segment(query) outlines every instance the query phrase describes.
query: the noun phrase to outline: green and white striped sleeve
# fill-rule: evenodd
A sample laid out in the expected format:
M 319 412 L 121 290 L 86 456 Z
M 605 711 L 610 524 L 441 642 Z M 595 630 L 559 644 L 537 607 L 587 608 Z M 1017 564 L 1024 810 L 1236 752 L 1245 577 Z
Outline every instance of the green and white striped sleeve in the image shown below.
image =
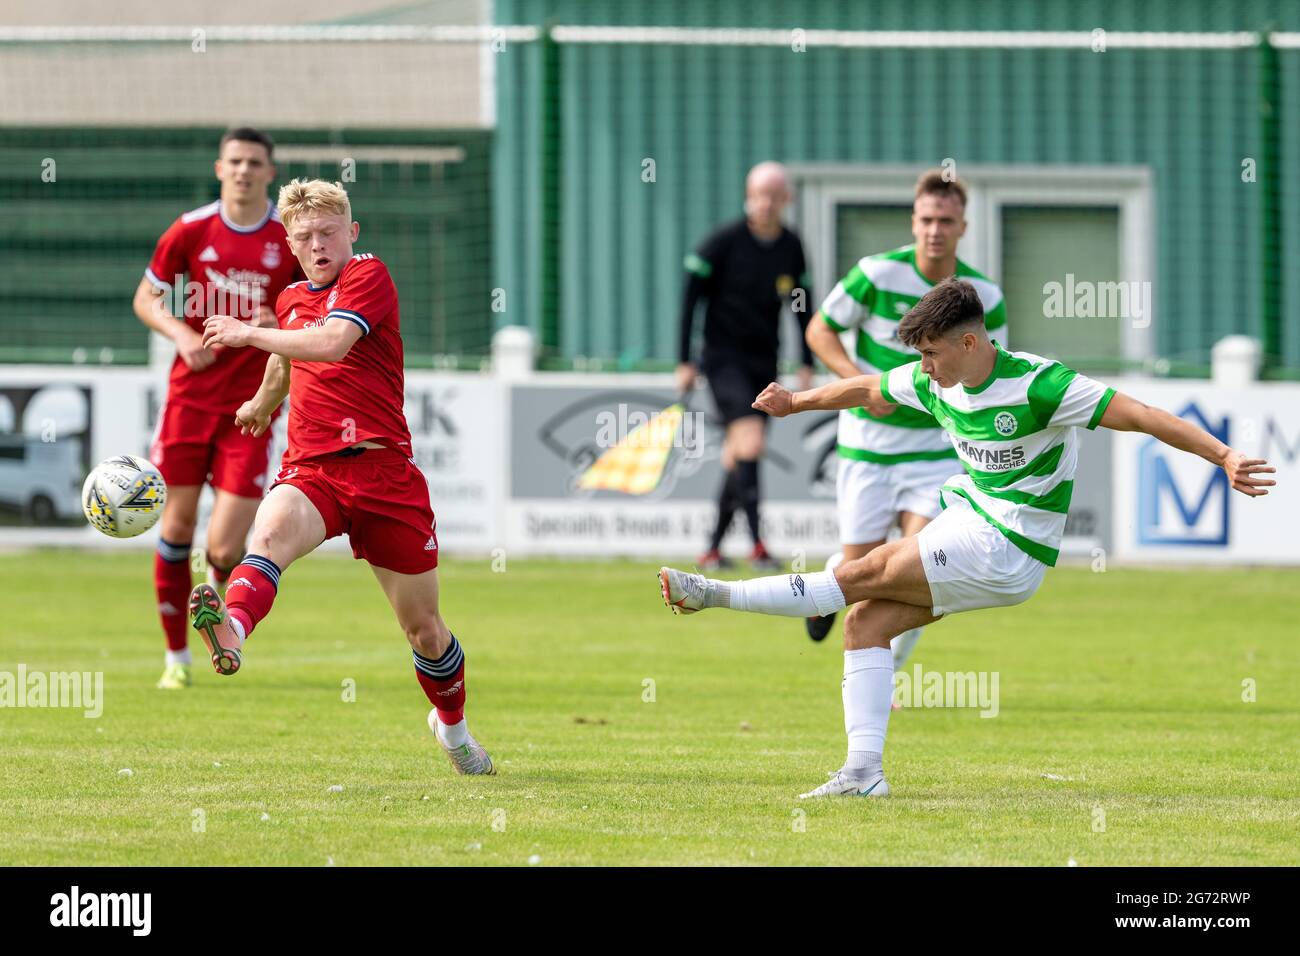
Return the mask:
M 919 362 L 912 362 L 895 368 L 881 375 L 881 389 L 883 397 L 892 404 L 902 405 L 925 412 L 931 413 L 930 405 L 929 378 L 921 371 Z M 918 378 L 924 379 L 924 383 L 919 382 Z
M 1083 427 L 1095 430 L 1114 395 L 1115 390 L 1055 362 L 1038 375 L 1029 390 L 1030 403 L 1040 415 L 1049 410 L 1047 427 Z
M 823 302 L 819 310 L 823 320 L 837 332 L 842 332 L 859 327 L 870 312 L 875 288 L 858 263 L 843 277 Z

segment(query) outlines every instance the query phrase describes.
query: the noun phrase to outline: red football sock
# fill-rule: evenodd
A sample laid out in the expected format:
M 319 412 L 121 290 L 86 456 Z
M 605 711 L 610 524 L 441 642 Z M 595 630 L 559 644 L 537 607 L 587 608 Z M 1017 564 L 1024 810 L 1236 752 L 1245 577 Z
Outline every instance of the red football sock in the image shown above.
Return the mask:
M 280 569 L 276 564 L 263 556 L 249 554 L 230 573 L 225 598 L 229 615 L 243 626 L 245 639 L 251 635 L 256 625 L 269 613 L 277 592 Z
M 439 721 L 448 727 L 463 721 L 466 696 L 464 682 L 464 654 L 454 634 L 446 651 L 436 660 L 430 659 L 413 650 L 413 658 L 418 680 L 430 702 L 436 708 Z
M 188 645 L 188 632 L 187 605 L 191 586 L 190 555 L 190 544 L 176 544 L 160 539 L 154 562 L 155 588 L 158 610 L 168 649 L 172 651 L 183 651 Z

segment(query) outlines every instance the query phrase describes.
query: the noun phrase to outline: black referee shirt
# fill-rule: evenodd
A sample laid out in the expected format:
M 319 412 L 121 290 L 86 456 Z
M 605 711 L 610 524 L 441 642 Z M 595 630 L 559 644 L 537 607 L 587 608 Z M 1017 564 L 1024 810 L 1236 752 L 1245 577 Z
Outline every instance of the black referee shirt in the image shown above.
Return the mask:
M 786 227 L 770 244 L 753 237 L 744 218 L 716 229 L 685 261 L 687 275 L 681 318 L 680 361 L 690 362 L 693 320 L 698 301 L 706 299 L 703 364 L 732 358 L 756 365 L 775 365 L 778 356 L 780 311 L 783 303 L 789 301 L 801 329 L 805 329 L 814 309 L 802 244 L 797 234 Z M 803 364 L 812 365 L 812 354 L 801 334 L 800 344 Z

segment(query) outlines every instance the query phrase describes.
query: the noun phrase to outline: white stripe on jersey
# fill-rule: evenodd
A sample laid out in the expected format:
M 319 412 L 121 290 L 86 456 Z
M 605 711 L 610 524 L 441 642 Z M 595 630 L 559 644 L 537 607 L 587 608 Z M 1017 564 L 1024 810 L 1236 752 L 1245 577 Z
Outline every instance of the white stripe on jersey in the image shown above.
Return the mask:
M 216 215 L 220 212 L 220 200 L 215 201 L 182 214 L 181 221 L 185 223 L 189 223 L 203 219 Z

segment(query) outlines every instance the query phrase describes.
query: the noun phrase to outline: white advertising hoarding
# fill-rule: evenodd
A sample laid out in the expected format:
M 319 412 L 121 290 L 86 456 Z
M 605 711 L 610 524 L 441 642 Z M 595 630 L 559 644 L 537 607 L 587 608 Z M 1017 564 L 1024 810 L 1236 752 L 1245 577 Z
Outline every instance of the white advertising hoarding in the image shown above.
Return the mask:
M 0 503 L 7 519 L 0 528 L 0 544 L 101 546 L 105 547 L 156 546 L 158 528 L 127 542 L 108 538 L 91 529 L 81 517 L 79 493 L 88 466 L 123 452 L 147 457 L 158 411 L 166 389 L 166 376 L 154 370 L 77 367 L 13 366 L 0 371 L 0 434 L 13 456 L 0 455 Z M 476 374 L 410 371 L 406 375 L 405 411 L 412 434 L 413 455 L 429 482 L 440 544 L 449 551 L 489 551 L 501 543 L 500 518 L 506 456 L 505 389 L 496 379 Z M 284 450 L 286 415 L 282 414 L 275 424 L 270 473 L 273 477 Z M 53 497 L 53 520 L 36 522 L 32 516 L 34 501 Z M 199 547 L 211 505 L 211 492 L 206 489 L 200 503 L 200 532 L 194 543 Z M 324 545 L 329 550 L 349 551 L 344 537 Z
M 1115 433 L 1113 490 L 1115 497 L 1113 537 L 1117 558 L 1143 563 L 1300 564 L 1300 384 L 1256 384 L 1235 390 L 1203 381 L 1134 380 L 1120 383 L 1121 390 L 1148 404 L 1163 408 L 1208 430 L 1231 447 L 1251 457 L 1267 459 L 1277 470 L 1277 486 L 1266 496 L 1253 499 L 1230 489 L 1224 471 L 1197 457 L 1170 448 L 1143 434 Z

